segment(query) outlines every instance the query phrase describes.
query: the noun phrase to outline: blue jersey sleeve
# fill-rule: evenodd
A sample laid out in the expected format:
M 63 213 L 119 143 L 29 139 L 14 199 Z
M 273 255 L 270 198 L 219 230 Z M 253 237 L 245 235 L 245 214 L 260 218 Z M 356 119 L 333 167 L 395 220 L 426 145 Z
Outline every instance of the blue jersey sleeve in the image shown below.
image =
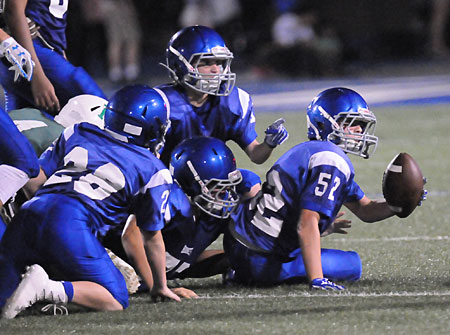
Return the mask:
M 240 111 L 240 117 L 236 123 L 232 125 L 232 129 L 233 135 L 229 136 L 243 149 L 244 149 L 257 138 L 257 134 L 255 128 L 255 118 L 253 110 L 253 103 L 251 97 L 248 93 L 241 89 L 237 88 L 236 93 L 231 95 L 229 99 L 230 101 L 229 105 L 232 110 Z
M 348 188 L 348 191 L 346 199 L 345 198 L 344 203 L 358 201 L 363 198 L 365 194 L 360 187 L 355 181 L 352 181 Z
M 255 173 L 249 170 L 243 169 L 239 169 L 242 175 L 242 179 L 241 183 L 237 185 L 236 189 L 238 194 L 243 195 L 251 190 L 252 187 L 258 184 L 261 184 L 261 178 Z
M 149 182 L 140 192 L 141 194 L 137 197 L 132 210 L 136 214 L 137 224 L 141 229 L 148 231 L 154 231 L 161 230 L 164 226 L 164 219 L 167 209 L 169 196 L 172 183 L 172 178 L 169 171 L 167 169 L 163 169 L 155 173 Z

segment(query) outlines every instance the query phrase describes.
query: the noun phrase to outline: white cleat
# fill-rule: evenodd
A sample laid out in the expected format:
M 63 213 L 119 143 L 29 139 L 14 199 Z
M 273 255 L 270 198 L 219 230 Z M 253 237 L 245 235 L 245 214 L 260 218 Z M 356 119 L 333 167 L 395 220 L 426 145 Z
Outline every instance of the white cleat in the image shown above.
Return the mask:
M 18 314 L 38 301 L 45 299 L 45 289 L 49 281 L 48 275 L 42 267 L 36 264 L 28 267 L 26 272 L 23 276 L 23 278 L 19 285 L 11 297 L 7 300 L 2 312 L 2 317 L 8 319 L 13 319 Z
M 109 256 L 113 262 L 115 266 L 116 266 L 123 276 L 126 282 L 128 293 L 132 294 L 136 293 L 140 285 L 139 278 L 133 267 L 116 255 L 110 250 L 107 248 L 105 248 Z

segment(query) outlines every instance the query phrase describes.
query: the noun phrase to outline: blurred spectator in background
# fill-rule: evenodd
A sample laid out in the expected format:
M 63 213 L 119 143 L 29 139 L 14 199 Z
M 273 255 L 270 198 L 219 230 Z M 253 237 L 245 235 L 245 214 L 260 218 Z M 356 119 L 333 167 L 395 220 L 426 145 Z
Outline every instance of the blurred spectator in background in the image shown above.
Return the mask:
M 138 77 L 140 72 L 141 54 L 141 37 L 142 33 L 141 28 L 133 0 L 90 0 L 80 2 L 81 9 L 80 14 L 84 23 L 85 32 L 76 31 L 77 35 L 84 39 L 86 44 L 98 49 L 106 49 L 105 54 L 98 54 L 93 57 L 106 57 L 108 78 L 112 83 L 123 82 L 130 82 L 135 81 Z M 94 71 L 98 71 L 102 64 L 98 64 L 95 59 L 79 59 L 87 64 Z M 101 42 L 105 39 L 104 43 Z
M 272 26 L 272 33 L 273 45 L 268 55 L 268 61 L 275 71 L 282 73 L 295 76 L 304 74 L 317 75 L 332 75 L 337 73 L 341 64 L 342 44 L 338 37 L 334 28 L 321 20 L 314 8 L 302 5 L 302 1 L 296 0 L 286 1 L 274 0 L 275 8 L 278 14 Z
M 140 70 L 141 32 L 139 21 L 134 4 L 132 0 L 97 0 L 99 3 L 99 9 L 102 14 L 107 42 L 108 78 L 113 82 L 117 82 L 121 81 L 130 82 L 134 81 L 138 78 Z
M 450 11 L 450 0 L 432 0 L 432 4 L 430 22 L 430 44 L 432 56 L 441 58 L 442 57 L 446 58 L 450 56 L 450 51 L 446 43 L 446 29 Z
M 241 10 L 239 0 L 184 0 L 185 4 L 179 18 L 179 24 L 183 27 L 197 25 L 201 25 L 216 28 L 216 27 L 227 23 L 239 15 Z
M 211 27 L 216 31 L 227 41 L 234 53 L 238 53 L 246 48 L 246 31 L 244 33 L 241 1 L 237 0 L 184 0 L 184 5 L 179 17 L 179 26 L 184 27 L 199 25 Z

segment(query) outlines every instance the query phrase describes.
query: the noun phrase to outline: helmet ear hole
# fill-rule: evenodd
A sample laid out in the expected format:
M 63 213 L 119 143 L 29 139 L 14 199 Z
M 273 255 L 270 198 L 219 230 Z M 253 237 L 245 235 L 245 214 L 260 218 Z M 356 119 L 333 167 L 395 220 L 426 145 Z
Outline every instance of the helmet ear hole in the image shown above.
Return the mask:
M 317 122 L 318 127 L 319 131 L 324 131 L 325 129 L 325 127 L 324 123 L 320 122 Z

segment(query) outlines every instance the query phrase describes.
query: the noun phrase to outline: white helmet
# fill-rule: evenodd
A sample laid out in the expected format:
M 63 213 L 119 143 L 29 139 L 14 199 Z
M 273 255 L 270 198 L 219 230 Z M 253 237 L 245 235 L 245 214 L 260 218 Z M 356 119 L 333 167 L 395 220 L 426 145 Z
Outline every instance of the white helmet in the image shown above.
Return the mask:
M 66 128 L 80 122 L 87 122 L 96 125 L 102 129 L 104 128 L 104 118 L 105 108 L 108 103 L 108 101 L 100 97 L 87 94 L 72 97 L 54 118 L 54 120 Z

